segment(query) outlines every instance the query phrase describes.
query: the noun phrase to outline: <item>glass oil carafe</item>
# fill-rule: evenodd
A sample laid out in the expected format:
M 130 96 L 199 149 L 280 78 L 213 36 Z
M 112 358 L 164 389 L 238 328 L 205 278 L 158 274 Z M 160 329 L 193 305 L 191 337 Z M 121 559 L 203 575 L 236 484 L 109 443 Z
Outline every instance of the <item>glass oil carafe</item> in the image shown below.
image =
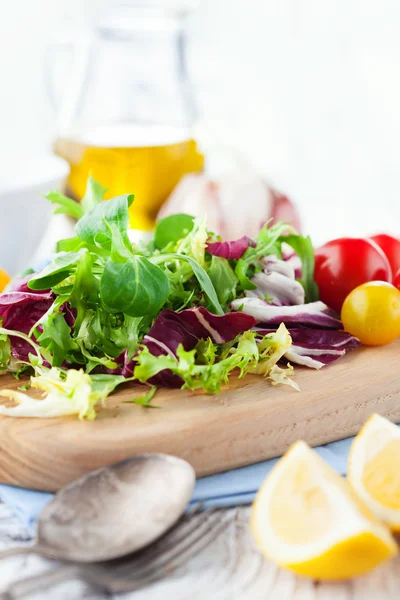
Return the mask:
M 79 201 L 84 194 L 89 173 L 107 189 L 106 198 L 125 193 L 133 193 L 135 198 L 130 215 L 131 229 L 149 230 L 153 228 L 158 210 L 184 174 L 203 170 L 204 159 L 192 137 L 192 128 L 196 115 L 195 104 L 187 73 L 185 60 L 184 13 L 161 3 L 147 2 L 120 2 L 113 0 L 96 18 L 90 31 L 73 45 L 71 68 L 60 95 L 58 114 L 58 135 L 54 147 L 55 152 L 69 162 L 71 169 L 66 192 Z

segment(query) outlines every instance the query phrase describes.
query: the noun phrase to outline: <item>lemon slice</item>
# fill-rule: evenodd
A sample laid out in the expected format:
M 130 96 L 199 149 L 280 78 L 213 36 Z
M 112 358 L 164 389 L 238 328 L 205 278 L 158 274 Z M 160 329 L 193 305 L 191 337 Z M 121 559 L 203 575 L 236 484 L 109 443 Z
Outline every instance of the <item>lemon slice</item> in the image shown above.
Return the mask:
M 367 421 L 355 439 L 350 450 L 348 470 L 348 481 L 361 500 L 374 514 L 388 525 L 394 531 L 400 531 L 400 429 L 388 420 L 374 413 Z
M 304 442 L 297 442 L 277 464 L 264 482 L 253 504 L 250 525 L 257 544 L 262 553 L 279 565 L 288 568 L 300 575 L 321 579 L 343 579 L 365 573 L 397 553 L 397 546 L 388 529 L 362 505 L 345 480 L 335 472 Z

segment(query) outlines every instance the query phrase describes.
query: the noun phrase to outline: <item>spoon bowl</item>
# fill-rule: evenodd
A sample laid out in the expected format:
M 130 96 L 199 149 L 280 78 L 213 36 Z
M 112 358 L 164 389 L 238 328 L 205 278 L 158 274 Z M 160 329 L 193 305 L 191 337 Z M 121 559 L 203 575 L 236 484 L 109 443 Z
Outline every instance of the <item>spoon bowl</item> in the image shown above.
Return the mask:
M 169 530 L 183 513 L 191 497 L 195 482 L 194 470 L 187 462 L 179 458 L 163 454 L 148 454 L 135 457 L 93 472 L 71 483 L 58 492 L 41 513 L 38 522 L 36 543 L 32 551 L 47 557 L 85 563 L 111 560 L 134 552 L 148 545 Z

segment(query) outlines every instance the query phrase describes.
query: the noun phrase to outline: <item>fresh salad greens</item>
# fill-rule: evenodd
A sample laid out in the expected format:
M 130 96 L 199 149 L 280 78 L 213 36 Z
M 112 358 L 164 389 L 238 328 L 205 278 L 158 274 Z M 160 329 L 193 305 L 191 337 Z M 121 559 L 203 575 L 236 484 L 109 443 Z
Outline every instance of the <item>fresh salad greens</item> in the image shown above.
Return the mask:
M 39 401 L 20 391 L 2 391 L 0 395 L 13 399 L 15 407 L 0 405 L 0 413 L 21 416 L 58 416 L 62 414 L 74 414 L 91 420 L 96 414 L 95 406 L 122 383 L 133 380 L 150 386 L 148 392 L 131 400 L 148 407 L 158 387 L 172 386 L 216 394 L 234 371 L 240 378 L 250 372 L 267 377 L 274 383 L 292 383 L 292 367 L 280 368 L 276 363 L 289 353 L 295 363 L 320 352 L 319 365 L 329 363 L 329 346 L 313 342 L 306 325 L 338 330 L 341 322 L 318 300 L 318 290 L 313 278 L 314 254 L 311 242 L 284 223 L 264 225 L 255 239 L 245 237 L 231 242 L 223 241 L 207 230 L 206 219 L 183 214 L 169 216 L 158 222 L 153 239 L 149 243 L 132 244 L 129 238 L 129 208 L 134 202 L 134 195 L 122 195 L 104 202 L 105 189 L 90 177 L 85 196 L 79 204 L 56 191 L 47 196 L 58 212 L 77 218 L 74 237 L 60 241 L 55 255 L 46 267 L 14 281 L 0 297 L 0 368 L 18 375 L 25 371 L 33 371 L 30 386 L 46 392 L 46 398 Z M 284 255 L 285 245 L 292 248 L 303 265 L 297 280 L 294 269 Z M 301 322 L 294 350 L 285 322 L 295 327 L 297 314 Z M 339 347 L 341 331 L 335 331 L 335 348 Z M 308 333 L 307 341 L 302 341 L 302 331 Z

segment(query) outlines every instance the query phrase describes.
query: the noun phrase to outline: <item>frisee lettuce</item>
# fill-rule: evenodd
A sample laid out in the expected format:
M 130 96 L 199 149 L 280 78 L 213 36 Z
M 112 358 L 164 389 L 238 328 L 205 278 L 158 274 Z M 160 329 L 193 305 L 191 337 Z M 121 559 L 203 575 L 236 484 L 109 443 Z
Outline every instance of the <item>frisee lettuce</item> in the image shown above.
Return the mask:
M 237 337 L 235 345 L 231 345 L 225 356 L 218 360 L 218 347 L 210 340 L 202 341 L 199 347 L 189 351 L 185 351 L 182 345 L 178 346 L 176 357 L 165 355 L 154 356 L 144 345 L 136 357 L 137 365 L 134 370 L 134 378 L 145 384 L 162 371 L 168 370 L 182 379 L 182 388 L 194 390 L 203 389 L 207 393 L 213 394 L 219 392 L 222 384 L 229 382 L 229 377 L 233 371 L 238 370 L 238 377 L 241 378 L 250 372 L 268 377 L 274 366 L 286 352 L 291 344 L 290 334 L 283 323 L 275 333 L 270 333 L 262 337 L 251 331 L 247 331 Z M 205 359 L 205 364 L 199 364 L 195 359 L 199 356 Z M 282 378 L 282 383 L 288 382 Z
M 121 376 L 106 375 L 90 376 L 82 370 L 70 369 L 66 372 L 55 367 L 30 378 L 30 388 L 40 390 L 44 395 L 39 399 L 17 390 L 11 389 L 0 390 L 0 396 L 13 401 L 15 405 L 10 407 L 0 404 L 0 414 L 15 417 L 32 417 L 51 418 L 72 415 L 76 415 L 81 419 L 93 420 L 96 416 L 96 405 L 104 401 L 109 394 L 121 383 L 127 380 Z

